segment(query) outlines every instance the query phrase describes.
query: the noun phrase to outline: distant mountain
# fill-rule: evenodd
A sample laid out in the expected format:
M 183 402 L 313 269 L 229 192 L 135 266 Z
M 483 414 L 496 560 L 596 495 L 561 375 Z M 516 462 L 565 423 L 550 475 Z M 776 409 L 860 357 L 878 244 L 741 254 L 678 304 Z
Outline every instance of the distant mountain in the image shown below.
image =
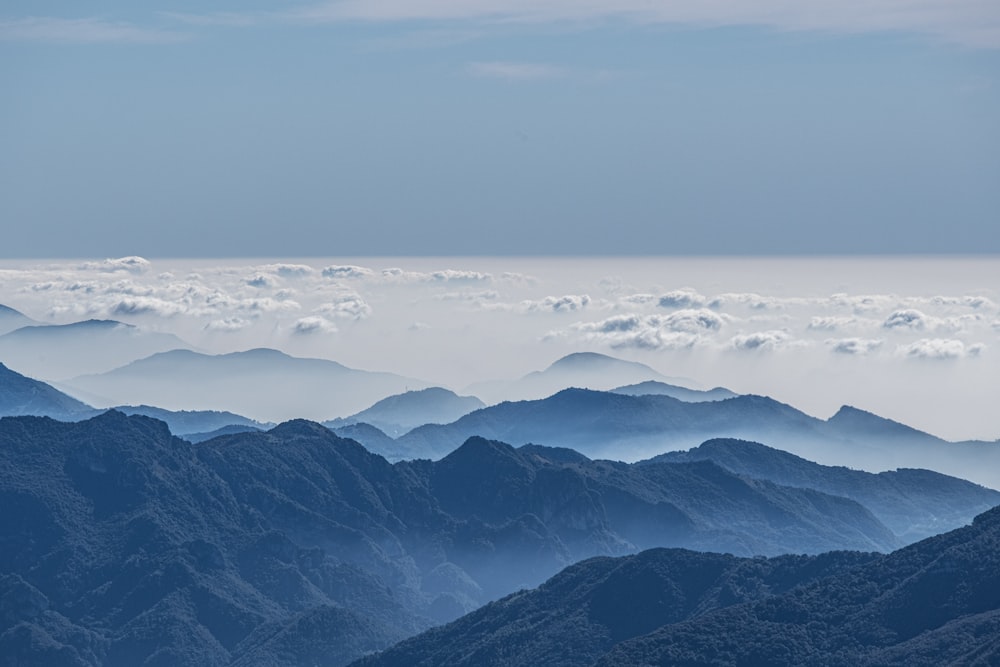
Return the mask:
M 855 500 L 738 477 L 709 461 L 635 465 L 589 460 L 568 450 L 531 446 L 520 449 L 474 437 L 440 461 L 409 461 L 393 464 L 315 423 L 296 420 L 263 432 L 237 433 L 194 444 L 172 436 L 162 421 L 110 411 L 80 423 L 64 423 L 37 417 L 0 418 L 0 635 L 0 654 L 15 664 L 45 664 L 298 665 L 322 658 L 325 664 L 341 665 L 520 588 L 535 586 L 575 561 L 596 555 L 618 555 L 653 546 L 685 546 L 743 554 L 814 553 L 831 549 L 889 550 L 899 543 L 889 530 Z
M 342 414 L 352 414 L 385 397 L 426 383 L 392 374 L 354 370 L 333 361 L 292 357 L 276 350 L 255 349 L 249 351 L 218 355 L 208 355 L 185 350 L 178 350 L 157 354 L 103 374 L 80 376 L 64 383 L 65 388 L 104 398 L 106 405 L 146 403 L 174 410 L 209 410 L 234 412 L 256 420 L 274 422 L 301 417 L 319 420 Z
M 199 434 L 224 429 L 235 426 L 242 427 L 246 430 L 261 430 L 272 428 L 274 424 L 262 423 L 231 412 L 203 410 L 190 411 L 186 410 L 176 411 L 145 405 L 137 406 L 117 406 L 113 408 L 127 415 L 140 415 L 154 418 L 166 423 L 173 434 L 183 437 L 192 434 Z M 227 433 L 234 432 L 230 429 Z
M 181 437 L 189 442 L 196 444 L 222 436 L 249 433 L 260 432 L 265 429 L 248 425 L 233 424 L 231 425 L 223 426 L 211 431 L 204 432 L 184 433 Z
M 38 324 L 38 322 L 26 316 L 21 312 L 0 303 L 0 336 L 16 329 L 27 326 Z
M 927 470 L 903 469 L 875 474 L 843 467 L 823 466 L 758 443 L 729 439 L 714 439 L 688 451 L 667 453 L 651 459 L 658 462 L 688 462 L 709 460 L 736 474 L 792 487 L 809 488 L 858 501 L 906 542 L 916 541 L 969 522 L 975 515 L 1000 504 L 1000 492 Z
M 667 377 L 644 364 L 619 359 L 599 353 L 584 352 L 571 354 L 557 360 L 544 370 L 532 372 L 517 380 L 484 382 L 471 385 L 466 391 L 483 398 L 491 403 L 507 400 L 539 399 L 570 387 L 578 387 L 599 390 L 606 390 L 623 385 L 651 380 L 690 385 L 690 380 Z
M 475 396 L 459 396 L 449 390 L 438 387 L 431 387 L 426 389 L 411 391 L 382 399 L 370 407 L 349 417 L 336 419 L 324 423 L 327 427 L 336 428 L 358 423 L 367 423 L 377 428 L 389 436 L 395 438 L 418 426 L 426 424 L 443 424 L 450 423 L 469 413 L 486 405 Z
M 726 554 L 701 553 L 674 549 L 652 549 L 632 556 L 595 558 L 570 566 L 534 590 L 518 592 L 475 611 L 450 624 L 432 629 L 380 653 L 360 660 L 351 667 L 475 667 L 501 664 L 505 667 L 586 667 L 622 642 L 671 624 L 698 617 L 707 611 L 772 597 L 799 585 L 844 572 L 877 559 L 877 555 L 854 552 L 837 552 L 816 556 L 782 556 L 769 559 L 745 559 Z M 702 664 L 713 664 L 707 657 Z
M 688 402 L 715 401 L 737 396 L 737 394 L 723 387 L 718 387 L 708 390 L 698 390 L 664 383 L 656 381 L 647 381 L 639 383 L 616 388 L 611 390 L 612 393 L 637 396 L 642 395 L 664 395 Z
M 932 469 L 1000 489 L 1000 447 L 995 443 L 949 443 L 928 434 L 848 408 L 839 412 L 863 418 L 820 420 L 768 397 L 744 395 L 722 400 L 691 403 L 663 395 L 634 396 L 580 389 L 568 389 L 541 400 L 502 403 L 475 411 L 450 424 L 421 426 L 397 439 L 399 446 L 428 458 L 440 457 L 474 434 L 519 445 L 531 443 L 572 448 L 594 458 L 636 461 L 674 450 L 690 448 L 712 438 L 737 438 L 767 443 L 826 465 L 848 465 L 873 471 L 903 467 Z
M 358 667 L 407 667 L 500 665 L 522 667 L 544 664 L 557 667 L 667 665 L 832 665 L 994 665 L 1000 657 L 1000 507 L 978 516 L 972 525 L 915 544 L 885 556 L 843 553 L 750 560 L 678 550 L 654 550 L 622 558 L 598 558 L 573 565 L 535 590 L 516 593 L 445 626 L 439 627 L 354 663 Z
M 340 437 L 354 440 L 370 451 L 384 457 L 391 462 L 395 462 L 406 459 L 419 458 L 419 453 L 411 451 L 403 447 L 394 439 L 373 425 L 362 422 L 349 424 L 344 426 L 336 427 L 330 427 L 328 421 L 325 425 Z
M 0 362 L 0 416 L 45 415 L 65 421 L 73 421 L 95 415 L 97 410 L 59 391 L 46 383 L 27 377 L 9 369 Z
M 103 372 L 158 352 L 189 347 L 184 341 L 174 335 L 148 331 L 135 326 L 112 320 L 88 320 L 71 324 L 25 326 L 0 336 L 0 355 L 10 366 L 27 375 L 48 380 L 61 380 L 81 374 Z
M 841 574 L 816 581 L 770 599 L 736 606 L 663 628 L 621 644 L 594 664 L 601 666 L 693 664 L 710 659 L 717 665 L 767 664 L 772 665 L 822 664 L 831 665 L 994 665 L 1000 660 L 1000 507 L 978 516 L 972 525 L 923 541 Z

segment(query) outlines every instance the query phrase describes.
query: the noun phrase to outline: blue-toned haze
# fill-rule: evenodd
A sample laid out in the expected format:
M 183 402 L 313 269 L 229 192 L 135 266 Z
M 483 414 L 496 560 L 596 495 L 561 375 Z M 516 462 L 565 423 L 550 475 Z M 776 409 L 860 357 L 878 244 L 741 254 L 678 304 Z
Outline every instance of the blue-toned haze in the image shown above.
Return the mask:
M 11 0 L 0 11 L 0 209 L 4 257 L 443 255 L 480 254 L 755 254 L 1000 252 L 1000 10 L 994 2 L 963 0 L 784 3 L 774 0 L 727 2 L 368 0 L 312 3 L 292 1 L 142 4 Z

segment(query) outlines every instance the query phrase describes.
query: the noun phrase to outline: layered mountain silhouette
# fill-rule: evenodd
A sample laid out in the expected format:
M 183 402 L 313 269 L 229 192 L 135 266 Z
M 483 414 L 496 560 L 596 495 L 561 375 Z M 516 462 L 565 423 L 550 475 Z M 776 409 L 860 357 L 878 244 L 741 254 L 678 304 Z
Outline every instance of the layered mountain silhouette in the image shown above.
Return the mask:
M 383 399 L 368 408 L 346 418 L 340 418 L 325 422 L 324 425 L 335 429 L 353 424 L 367 423 L 393 438 L 400 436 L 418 426 L 426 424 L 444 424 L 453 422 L 468 413 L 485 406 L 484 402 L 473 396 L 460 396 L 449 390 L 439 387 L 429 388 L 391 396 Z
M 0 336 L 19 328 L 39 324 L 38 322 L 30 318 L 19 311 L 6 305 L 0 304 Z
M 172 334 L 154 332 L 113 320 L 95 320 L 59 325 L 37 325 L 24 326 L 0 336 L 0 357 L 21 373 L 51 381 L 69 378 L 82 374 L 103 372 L 158 352 L 189 347 L 184 341 Z
M 67 389 L 103 399 L 99 403 L 107 406 L 123 404 L 150 404 L 173 410 L 205 410 L 228 411 L 266 422 L 276 422 L 291 418 L 328 419 L 339 414 L 352 414 L 385 397 L 427 385 L 420 381 L 392 374 L 351 369 L 333 361 L 293 357 L 272 349 L 255 349 L 231 354 L 210 355 L 184 350 L 175 350 L 154 355 L 102 374 L 79 376 L 63 384 Z
M 10 369 L 0 362 L 0 416 L 20 416 L 25 415 L 48 416 L 64 421 L 73 421 L 92 416 L 97 412 L 94 408 L 81 402 L 45 383 L 25 376 Z
M 823 466 L 758 443 L 731 439 L 714 439 L 688 451 L 664 453 L 651 460 L 659 462 L 676 462 L 711 461 L 738 475 L 771 481 L 785 486 L 809 488 L 855 500 L 871 510 L 876 517 L 908 543 L 926 538 L 971 521 L 975 515 L 1000 504 L 1000 492 L 959 479 L 920 469 L 902 469 L 875 474 L 843 467 Z
M 471 413 L 450 424 L 420 426 L 398 439 L 400 446 L 428 457 L 440 457 L 474 434 L 497 439 L 517 445 L 531 443 L 572 448 L 590 457 L 629 460 L 648 458 L 670 450 L 687 449 L 711 438 L 725 437 L 752 440 L 774 445 L 808 459 L 830 465 L 848 465 L 874 471 L 906 467 L 928 468 L 1000 489 L 1000 447 L 995 443 L 952 443 L 853 408 L 844 408 L 829 420 L 820 420 L 766 396 L 744 395 L 717 401 L 690 402 L 663 395 L 627 395 L 581 389 L 568 389 L 541 400 L 500 403 Z
M 688 402 L 715 401 L 737 396 L 737 394 L 726 388 L 718 387 L 708 390 L 690 389 L 686 387 L 655 381 L 646 381 L 639 383 L 615 388 L 610 391 L 614 393 L 637 396 L 642 395 L 664 395 Z
M 997 664 L 1000 655 L 1000 507 L 979 515 L 971 525 L 915 544 L 887 555 L 844 553 L 745 560 L 724 555 L 657 549 L 622 558 L 595 558 L 570 567 L 535 590 L 516 593 L 445 626 L 430 631 L 356 663 L 357 667 L 414 667 L 436 665 L 526 667 L 539 664 L 563 666 L 700 665 L 892 665 Z
M 251 430 L 262 430 L 273 427 L 274 424 L 262 423 L 231 412 L 203 410 L 189 410 L 174 411 L 147 405 L 137 406 L 116 406 L 114 409 L 128 415 L 140 415 L 154 418 L 166 423 L 172 434 L 191 440 L 190 436 L 199 436 L 199 441 L 207 439 L 206 434 L 218 431 L 224 431 L 220 435 Z
M 603 354 L 591 352 L 579 352 L 562 357 L 543 370 L 530 373 L 516 380 L 483 382 L 471 385 L 467 391 L 491 403 L 507 400 L 539 399 L 569 387 L 581 387 L 599 390 L 609 390 L 616 387 L 647 381 L 669 382 L 680 385 L 693 383 L 688 379 L 666 377 L 645 364 L 623 360 Z
M 339 666 L 519 589 L 535 586 L 577 560 L 665 546 L 721 551 L 748 556 L 840 549 L 890 551 L 901 540 L 859 502 L 817 491 L 739 476 L 710 461 L 630 464 L 591 460 L 570 450 L 533 445 L 518 448 L 474 436 L 440 461 L 416 460 L 393 464 L 316 423 L 296 419 L 264 432 L 236 433 L 194 444 L 174 437 L 160 420 L 110 411 L 83 422 L 65 423 L 38 417 L 4 417 L 0 422 L 0 654 L 17 664 L 237 664 L 298 665 L 321 660 Z M 763 570 L 746 581 L 772 576 Z

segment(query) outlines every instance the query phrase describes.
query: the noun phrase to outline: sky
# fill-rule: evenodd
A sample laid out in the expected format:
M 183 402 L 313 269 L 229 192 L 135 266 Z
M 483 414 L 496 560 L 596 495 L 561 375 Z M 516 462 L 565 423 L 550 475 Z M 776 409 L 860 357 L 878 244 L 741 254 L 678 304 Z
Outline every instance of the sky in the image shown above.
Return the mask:
M 482 381 L 516 379 L 573 352 L 593 351 L 643 363 L 694 388 L 727 387 L 736 392 L 769 395 L 825 420 L 847 403 L 950 439 L 1000 439 L 997 380 L 1000 372 L 1000 258 L 816 257 L 676 258 L 521 258 L 501 257 L 319 258 L 285 261 L 125 258 L 96 261 L 9 261 L 0 266 L 0 303 L 48 325 L 94 318 L 112 319 L 135 325 L 140 333 L 173 333 L 187 346 L 206 353 L 224 353 L 260 347 L 277 348 L 295 356 L 331 359 L 357 369 L 392 372 L 459 391 Z M 0 361 L 19 372 L 28 370 L 0 335 Z M 67 379 L 66 368 L 35 376 L 52 381 Z
M 0 258 L 444 256 L 493 255 L 734 255 L 999 253 L 1000 240 L 1000 8 L 994 0 L 645 1 L 625 0 L 379 0 L 132 3 L 46 0 L 7 0 L 0 9 Z

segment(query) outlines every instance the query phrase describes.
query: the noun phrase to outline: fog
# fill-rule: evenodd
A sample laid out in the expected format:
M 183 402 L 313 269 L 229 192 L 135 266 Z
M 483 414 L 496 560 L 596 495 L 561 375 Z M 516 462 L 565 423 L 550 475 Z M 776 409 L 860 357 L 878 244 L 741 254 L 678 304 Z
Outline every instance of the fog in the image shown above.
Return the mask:
M 847 403 L 952 440 L 1000 438 L 1000 418 L 996 413 L 1000 367 L 1000 257 L 918 258 L 506 258 L 500 257 L 340 258 L 212 260 L 154 260 L 6 261 L 0 271 L 0 302 L 44 324 L 63 324 L 91 318 L 112 319 L 139 327 L 137 334 L 173 334 L 197 351 L 219 354 L 267 346 L 294 355 L 334 360 L 352 368 L 390 372 L 460 391 L 484 381 L 517 379 L 573 351 L 595 351 L 638 362 L 698 389 L 724 386 L 741 393 L 766 394 L 824 419 Z M 71 375 L 55 355 L 44 355 L 8 337 L 0 337 L 0 360 L 17 371 L 47 380 L 65 380 Z M 130 362 L 141 345 L 121 346 L 92 355 L 110 368 Z

